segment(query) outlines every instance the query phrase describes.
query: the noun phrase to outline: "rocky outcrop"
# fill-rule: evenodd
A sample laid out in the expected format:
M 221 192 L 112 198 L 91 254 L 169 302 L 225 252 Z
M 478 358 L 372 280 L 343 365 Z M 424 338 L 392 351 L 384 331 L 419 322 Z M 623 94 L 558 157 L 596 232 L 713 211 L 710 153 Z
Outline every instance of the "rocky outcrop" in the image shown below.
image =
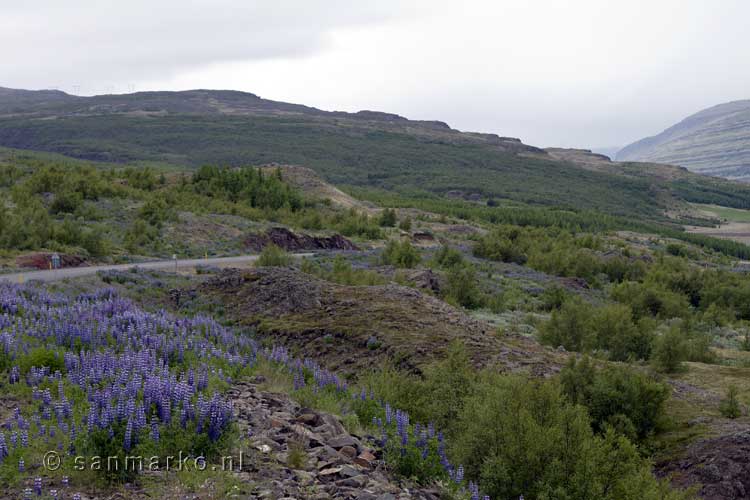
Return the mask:
M 358 250 L 358 247 L 351 241 L 338 234 L 330 236 L 312 236 L 304 234 L 297 234 L 285 228 L 279 227 L 275 227 L 266 231 L 266 234 L 259 234 L 248 236 L 245 242 L 246 247 L 250 250 L 258 252 L 267 246 L 272 244 L 288 251 L 319 250 L 348 250 L 346 251 Z
M 505 343 L 509 336 L 499 338 L 494 328 L 435 297 L 413 288 L 391 284 L 374 286 L 347 286 L 326 281 L 291 268 L 258 268 L 250 270 L 227 270 L 203 283 L 198 292 L 222 305 L 227 318 L 240 324 L 257 327 L 259 335 L 294 350 L 298 355 L 314 359 L 327 367 L 348 376 L 356 376 L 379 364 L 392 363 L 405 370 L 419 373 L 423 366 L 443 356 L 452 342 L 461 341 L 477 366 L 504 366 L 512 370 L 522 370 L 541 375 L 556 371 L 557 363 L 550 360 L 549 350 L 522 336 L 514 337 L 512 343 Z M 427 275 L 424 286 L 436 286 Z
M 702 498 L 708 500 L 736 500 L 750 498 L 750 429 L 731 434 L 699 441 L 690 446 L 684 456 L 679 460 L 656 467 L 659 475 L 670 477 L 675 485 L 681 487 L 700 486 L 699 493 Z
M 441 498 L 441 490 L 417 487 L 397 480 L 386 472 L 380 451 L 369 436 L 353 435 L 347 431 L 339 418 L 333 415 L 302 407 L 285 395 L 263 391 L 258 384 L 263 382 L 263 377 L 256 377 L 253 382 L 236 383 L 229 392 L 241 434 L 247 438 L 247 467 L 234 473 L 248 489 L 245 493 L 251 498 L 280 499 L 315 499 L 400 500 L 413 499 L 436 500 Z

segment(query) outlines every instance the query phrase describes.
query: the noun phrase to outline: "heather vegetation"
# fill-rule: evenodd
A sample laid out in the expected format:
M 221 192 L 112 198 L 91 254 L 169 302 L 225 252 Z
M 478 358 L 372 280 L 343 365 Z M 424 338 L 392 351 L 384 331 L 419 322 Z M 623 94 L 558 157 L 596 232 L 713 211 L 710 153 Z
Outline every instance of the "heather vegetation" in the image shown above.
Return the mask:
M 282 169 L 203 167 L 185 173 L 161 167 L 116 167 L 29 156 L 0 163 L 0 244 L 4 257 L 45 250 L 75 253 L 93 263 L 129 256 L 212 255 L 212 240 L 223 231 L 238 245 L 226 253 L 244 253 L 244 239 L 273 225 L 352 238 L 362 249 L 342 252 L 314 249 L 315 255 L 298 260 L 277 244 L 265 244 L 256 263 L 262 276 L 305 275 L 312 290 L 289 290 L 274 302 L 287 316 L 270 318 L 231 316 L 229 306 L 203 297 L 200 283 L 214 272 L 208 267 L 184 284 L 188 298 L 146 273 L 110 272 L 100 278 L 116 288 L 57 293 L 30 286 L 0 287 L 0 375 L 20 408 L 0 431 L 0 479 L 18 488 L 30 482 L 41 452 L 49 445 L 69 453 L 165 455 L 178 448 L 215 464 L 225 451 L 249 446 L 229 409 L 227 394 L 235 382 L 260 374 L 304 406 L 338 413 L 347 427 L 371 437 L 389 471 L 422 485 L 439 485 L 457 498 L 660 498 L 692 498 L 652 474 L 652 461 L 687 418 L 671 412 L 677 404 L 669 385 L 700 374 L 696 366 L 732 368 L 724 349 L 739 348 L 750 317 L 750 284 L 732 265 L 750 249 L 742 244 L 684 233 L 658 216 L 645 223 L 627 222 L 618 214 L 551 206 L 532 206 L 494 196 L 491 203 L 447 200 L 430 193 L 350 189 L 386 208 L 355 204 L 343 207 L 294 187 Z M 400 303 L 416 297 L 471 334 L 449 345 L 445 338 L 404 328 Z M 706 397 L 712 417 L 742 419 L 748 395 L 745 385 L 720 385 L 718 398 Z M 346 376 L 323 368 L 329 357 L 347 349 L 348 343 L 377 362 Z M 70 476 L 70 485 L 140 483 L 144 477 L 132 472 L 81 474 L 68 468 L 53 477 Z M 359 324 L 338 324 L 342 309 L 377 334 L 352 341 Z M 321 359 L 296 359 L 287 348 L 309 343 Z M 289 448 L 288 466 L 305 468 L 305 449 Z M 421 353 L 418 362 L 399 352 L 406 345 Z M 363 289 L 372 308 L 359 307 Z M 530 344 L 538 358 L 526 363 Z M 199 244 L 190 238 L 207 227 Z M 323 281 L 347 286 L 324 288 Z M 410 318 L 417 327 L 428 318 Z M 313 295 L 313 285 L 326 291 Z

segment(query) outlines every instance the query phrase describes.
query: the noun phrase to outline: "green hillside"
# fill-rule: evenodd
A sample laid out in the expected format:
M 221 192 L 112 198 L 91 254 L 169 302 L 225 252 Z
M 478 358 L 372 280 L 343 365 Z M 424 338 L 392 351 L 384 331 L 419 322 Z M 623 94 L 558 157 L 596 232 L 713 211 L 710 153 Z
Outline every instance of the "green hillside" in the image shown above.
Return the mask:
M 750 202 L 750 189 L 689 174 L 660 175 L 660 166 L 611 163 L 604 168 L 592 168 L 579 158 L 545 152 L 512 139 L 488 134 L 462 133 L 440 122 L 413 121 L 391 114 L 371 112 L 347 113 L 327 112 L 300 105 L 269 101 L 248 93 L 221 91 L 153 92 L 128 95 L 82 98 L 60 93 L 39 93 L 7 90 L 0 92 L 0 146 L 57 153 L 82 159 L 123 164 L 157 164 L 189 169 L 208 164 L 234 166 L 276 162 L 309 166 L 333 184 L 393 190 L 420 190 L 482 202 L 518 203 L 578 210 L 593 210 L 612 215 L 664 223 L 676 222 L 665 216 L 667 212 L 680 214 L 689 210 L 684 201 L 744 207 Z

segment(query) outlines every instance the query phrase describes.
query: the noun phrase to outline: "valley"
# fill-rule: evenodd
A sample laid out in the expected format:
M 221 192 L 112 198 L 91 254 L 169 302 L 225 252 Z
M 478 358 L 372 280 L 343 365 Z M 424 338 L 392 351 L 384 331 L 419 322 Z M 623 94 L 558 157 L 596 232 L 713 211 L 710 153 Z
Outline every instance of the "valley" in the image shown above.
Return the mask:
M 440 122 L 420 122 L 380 112 L 339 113 L 261 99 L 253 94 L 200 91 L 78 98 L 63 93 L 0 91 L 0 331 L 0 490 L 4 496 L 64 494 L 63 498 L 279 498 L 418 499 L 539 498 L 637 499 L 742 498 L 749 485 L 744 455 L 750 430 L 749 283 L 743 262 L 749 259 L 750 187 L 657 163 L 618 162 L 585 150 L 532 147 L 510 138 L 460 132 Z M 44 468 L 49 448 L 73 455 L 157 456 L 155 471 L 115 471 Z M 169 471 L 161 458 L 178 449 L 209 464 L 206 471 Z M 221 470 L 222 456 L 243 454 L 249 461 L 234 471 Z M 60 255 L 61 269 L 49 270 L 54 253 Z

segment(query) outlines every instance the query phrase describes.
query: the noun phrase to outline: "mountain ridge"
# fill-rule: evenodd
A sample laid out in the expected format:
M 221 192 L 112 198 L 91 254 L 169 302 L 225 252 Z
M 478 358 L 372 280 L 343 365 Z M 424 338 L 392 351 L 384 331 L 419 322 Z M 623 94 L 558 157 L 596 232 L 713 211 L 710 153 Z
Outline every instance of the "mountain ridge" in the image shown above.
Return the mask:
M 710 107 L 691 115 L 656 135 L 644 138 L 625 147 L 617 153 L 617 160 L 640 161 L 649 161 L 674 164 L 683 166 L 697 173 L 746 181 L 750 181 L 750 100 L 737 100 Z
M 411 120 L 392 113 L 365 110 L 354 113 L 323 111 L 313 107 L 264 99 L 252 93 L 227 90 L 158 91 L 88 97 L 72 96 L 59 91 L 0 90 L 0 146 L 15 149 L 41 151 L 91 161 L 125 165 L 156 165 L 171 168 L 195 168 L 205 165 L 237 166 L 276 163 L 309 167 L 333 185 L 434 196 L 457 191 L 473 203 L 498 202 L 509 205 L 554 207 L 569 211 L 593 210 L 606 214 L 674 224 L 671 213 L 689 211 L 686 201 L 709 202 L 720 200 L 745 209 L 743 190 L 664 165 L 609 162 L 607 157 L 583 151 L 539 148 L 524 144 L 520 139 L 453 129 L 443 122 Z

